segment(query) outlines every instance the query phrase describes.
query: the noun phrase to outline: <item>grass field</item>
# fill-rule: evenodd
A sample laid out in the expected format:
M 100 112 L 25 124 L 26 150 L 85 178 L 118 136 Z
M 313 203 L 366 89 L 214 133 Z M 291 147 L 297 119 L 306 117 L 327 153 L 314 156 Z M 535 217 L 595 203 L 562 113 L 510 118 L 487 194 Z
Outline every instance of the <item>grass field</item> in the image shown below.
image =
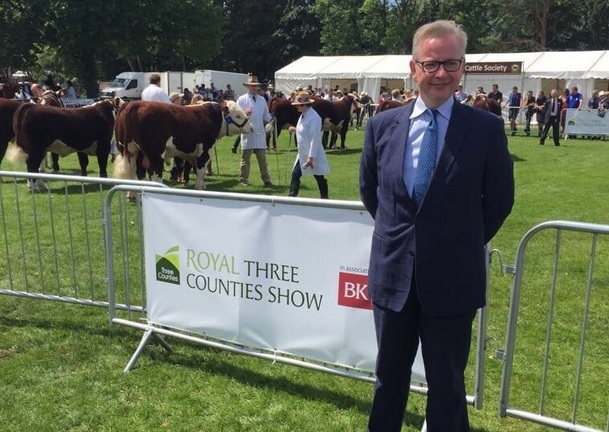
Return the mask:
M 141 339 L 139 330 L 109 325 L 107 310 L 0 295 L 0 431 L 40 431 L 364 431 L 372 393 L 371 384 L 202 347 L 172 339 L 173 354 L 154 344 L 148 347 L 131 373 L 121 372 Z M 535 137 L 509 136 L 509 146 L 515 164 L 516 202 L 512 213 L 491 245 L 503 252 L 503 263 L 513 263 L 519 240 L 528 230 L 542 221 L 559 219 L 608 224 L 609 220 L 609 141 L 567 140 L 561 147 L 539 146 Z M 590 236 L 566 233 L 558 267 L 553 330 L 544 413 L 566 420 L 572 417 L 576 359 L 572 352 L 579 352 L 590 248 Z M 540 382 L 549 309 L 555 234 L 547 233 L 532 242 L 527 257 L 511 402 L 517 407 L 535 411 L 539 409 Z M 603 430 L 606 426 L 609 396 L 609 342 L 607 334 L 609 319 L 608 240 L 600 238 L 596 246 L 596 260 L 582 380 L 578 418 L 583 423 Z M 208 190 L 287 196 L 290 168 L 296 155 L 286 133 L 280 137 L 279 152 L 266 154 L 275 188 L 263 188 L 254 157 L 249 187 L 238 186 L 239 156 L 231 153 L 232 139 L 226 138 L 218 143 L 213 176 L 206 178 Z M 469 409 L 473 431 L 544 431 L 548 428 L 513 419 L 497 418 L 502 361 L 490 357 L 486 364 L 484 409 Z M 364 131 L 349 131 L 346 151 L 328 151 L 330 198 L 358 200 L 358 167 Z M 489 297 L 489 354 L 504 346 L 512 277 L 502 276 L 496 258 L 492 264 Z M 424 417 L 425 397 L 412 395 L 403 431 L 419 431 Z M 312 178 L 304 178 L 300 192 L 302 197 L 318 197 L 317 185 Z M 65 172 L 75 173 L 78 162 L 75 155 L 60 161 Z M 18 186 L 19 201 L 28 194 L 24 184 Z M 25 170 L 3 162 L 2 170 Z M 0 266 L 0 281 L 4 286 L 6 266 Z M 94 160 L 89 167 L 92 176 L 97 172 Z M 82 257 L 74 257 L 75 264 L 80 266 Z M 88 270 L 78 270 L 75 280 Z

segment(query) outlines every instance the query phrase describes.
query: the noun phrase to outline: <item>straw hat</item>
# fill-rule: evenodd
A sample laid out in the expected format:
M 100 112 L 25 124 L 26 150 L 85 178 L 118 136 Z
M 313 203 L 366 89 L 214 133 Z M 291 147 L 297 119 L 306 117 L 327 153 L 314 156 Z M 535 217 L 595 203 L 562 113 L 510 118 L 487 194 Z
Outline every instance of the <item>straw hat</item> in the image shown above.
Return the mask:
M 179 94 L 178 92 L 173 92 L 169 94 L 169 98 L 172 102 L 177 99 L 183 97 L 183 94 Z
M 250 73 L 249 72 L 247 79 L 245 83 L 242 84 L 245 86 L 260 86 L 261 84 L 260 82 L 259 84 L 257 77 L 254 75 Z
M 297 95 L 294 102 L 291 103 L 291 105 L 305 105 L 312 104 L 314 101 L 311 96 L 308 92 L 301 92 L 297 94 Z
M 368 95 L 367 94 L 365 91 L 363 91 L 360 93 L 360 97 L 362 97 L 362 98 Z

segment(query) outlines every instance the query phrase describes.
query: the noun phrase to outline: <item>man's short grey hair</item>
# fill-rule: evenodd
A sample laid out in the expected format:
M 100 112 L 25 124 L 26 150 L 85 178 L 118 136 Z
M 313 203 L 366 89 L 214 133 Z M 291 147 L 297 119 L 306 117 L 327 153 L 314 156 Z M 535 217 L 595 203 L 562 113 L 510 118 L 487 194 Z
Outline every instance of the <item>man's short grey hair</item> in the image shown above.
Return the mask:
M 421 26 L 415 33 L 413 38 L 412 57 L 416 61 L 420 44 L 425 40 L 432 38 L 450 36 L 455 35 L 461 47 L 460 57 L 464 57 L 466 52 L 467 42 L 467 35 L 461 27 L 452 20 L 438 20 Z

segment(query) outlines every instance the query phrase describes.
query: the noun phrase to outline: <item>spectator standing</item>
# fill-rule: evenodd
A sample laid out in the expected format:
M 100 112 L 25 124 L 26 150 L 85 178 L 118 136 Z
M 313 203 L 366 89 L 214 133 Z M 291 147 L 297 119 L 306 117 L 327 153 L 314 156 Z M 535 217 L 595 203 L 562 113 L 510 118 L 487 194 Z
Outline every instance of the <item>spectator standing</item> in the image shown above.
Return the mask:
M 502 92 L 500 92 L 498 88 L 498 84 L 493 84 L 492 87 L 492 91 L 488 93 L 487 97 L 491 98 L 495 100 L 501 105 L 503 104 L 503 96 Z
M 548 134 L 550 127 L 552 127 L 555 146 L 560 146 L 559 136 L 559 131 L 561 115 L 563 108 L 563 99 L 558 97 L 558 91 L 554 88 L 551 92 L 551 98 L 546 101 L 544 109 L 545 113 L 545 125 L 540 138 L 540 145 L 544 145 L 545 140 Z
M 160 75 L 155 73 L 149 76 L 149 84 L 142 92 L 142 97 L 141 97 L 143 101 L 154 101 L 168 103 L 172 103 L 169 98 L 167 94 L 164 90 L 160 88 L 160 83 L 161 79 Z
M 360 197 L 375 222 L 368 272 L 368 294 L 371 299 L 378 346 L 374 395 L 368 426 L 368 432 L 400 432 L 408 398 L 411 370 L 420 341 L 428 387 L 426 417 L 428 432 L 470 432 L 464 377 L 470 349 L 473 320 L 477 310 L 486 303 L 485 246 L 497 232 L 512 209 L 514 194 L 513 164 L 508 151 L 503 120 L 485 110 L 478 110 L 456 102 L 453 92 L 463 76 L 467 34 L 452 21 L 436 21 L 423 26 L 414 33 L 410 72 L 420 91 L 416 102 L 377 114 L 368 122 L 360 166 Z
M 466 91 L 465 92 L 462 85 L 458 85 L 455 94 L 456 99 L 461 103 L 462 103 L 467 99 L 468 95 Z
M 542 137 L 541 136 L 545 122 L 545 104 L 547 100 L 544 91 L 539 91 L 538 95 L 535 101 L 536 118 L 538 126 L 538 137 Z
M 520 111 L 520 108 L 522 100 L 522 95 L 518 90 L 517 86 L 514 86 L 504 106 L 509 106 L 508 117 L 510 124 L 512 136 L 516 135 L 517 131 L 516 120 Z
M 588 111 L 594 110 L 598 110 L 600 104 L 600 100 L 599 93 L 597 90 L 593 90 L 592 93 L 591 97 L 588 101 L 587 103 Z M 589 135 L 588 138 L 595 140 L 601 138 L 601 136 L 595 135 Z
M 566 104 L 565 108 L 570 109 L 578 109 L 578 110 L 582 109 L 584 101 L 583 95 L 579 92 L 577 87 L 573 86 L 570 93 L 566 97 Z M 576 138 L 576 135 L 569 135 L 569 138 Z M 565 120 L 563 120 L 563 129 L 564 127 L 564 122 L 566 119 L 566 111 L 565 113 Z
M 234 101 L 235 99 L 235 93 L 230 84 L 227 84 L 226 89 L 224 92 L 224 99 L 226 100 L 230 100 Z
M 296 127 L 290 125 L 289 129 L 290 133 L 296 133 L 296 141 L 298 144 L 298 152 L 292 173 L 289 196 L 295 197 L 298 196 L 302 176 L 313 175 L 318 185 L 321 199 L 329 199 L 328 190 L 328 185 L 325 175 L 329 172 L 329 168 L 325 152 L 322 146 L 321 137 L 322 120 L 315 110 L 310 107 L 313 102 L 312 96 L 307 92 L 302 92 L 297 95 L 296 100 L 292 103 L 301 114 Z
M 73 100 L 78 98 L 77 95 L 75 87 L 72 81 L 67 79 L 66 84 L 67 85 L 66 98 L 69 100 Z
M 531 121 L 535 113 L 535 109 L 536 101 L 535 97 L 533 95 L 533 91 L 528 90 L 526 94 L 522 100 L 521 108 L 525 111 L 525 119 L 526 121 L 524 131 L 528 137 L 530 135 L 530 127 Z
M 245 112 L 248 116 L 253 126 L 253 131 L 248 134 L 241 134 L 240 139 L 241 147 L 242 151 L 240 165 L 240 184 L 243 186 L 249 186 L 250 162 L 252 154 L 256 156 L 260 170 L 261 177 L 265 187 L 273 187 L 268 169 L 266 158 L 266 135 L 263 123 L 272 121 L 265 99 L 257 94 L 257 90 L 261 85 L 256 76 L 249 74 L 247 80 L 243 85 L 247 88 L 247 93 L 241 96 L 237 99 L 237 103 Z

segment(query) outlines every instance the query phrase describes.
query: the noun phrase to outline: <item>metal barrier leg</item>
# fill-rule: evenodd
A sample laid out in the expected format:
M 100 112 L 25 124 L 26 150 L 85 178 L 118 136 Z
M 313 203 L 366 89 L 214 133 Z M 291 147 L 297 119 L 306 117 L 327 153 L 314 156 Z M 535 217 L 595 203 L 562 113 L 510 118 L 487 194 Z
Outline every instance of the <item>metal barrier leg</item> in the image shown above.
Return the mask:
M 172 348 L 171 347 L 166 340 L 162 336 L 158 334 L 153 332 L 153 334 L 154 338 L 158 341 L 160 345 L 164 347 L 169 353 L 173 352 Z
M 150 337 L 154 335 L 152 328 L 148 328 L 145 332 L 139 345 L 134 354 L 131 358 L 123 372 L 129 372 L 133 367 L 141 354 L 145 348 L 149 341 Z

